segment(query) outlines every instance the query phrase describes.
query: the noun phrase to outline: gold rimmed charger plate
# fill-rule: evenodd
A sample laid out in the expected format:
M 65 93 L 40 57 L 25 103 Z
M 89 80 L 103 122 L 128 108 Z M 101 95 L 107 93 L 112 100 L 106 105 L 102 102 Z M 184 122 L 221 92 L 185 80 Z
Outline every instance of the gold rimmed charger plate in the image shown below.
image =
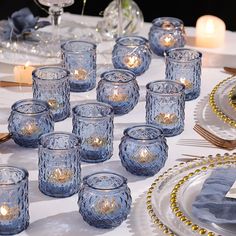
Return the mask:
M 236 110 L 232 108 L 234 107 L 230 104 L 229 95 L 236 83 L 236 79 L 235 75 L 234 75 L 227 78 L 216 85 L 213 89 L 210 94 L 209 101 L 210 106 L 212 110 L 220 120 L 235 128 L 236 128 Z
M 208 173 L 204 177 L 199 179 L 195 182 L 196 186 L 192 186 L 191 191 L 196 195 L 199 193 L 206 177 L 207 177 L 214 168 L 231 166 L 232 165 L 236 165 L 236 153 L 230 155 L 227 153 L 223 155 L 210 156 L 180 164 L 169 169 L 156 179 L 148 190 L 146 197 L 146 207 L 152 221 L 160 232 L 160 235 L 179 236 L 195 236 L 197 235 L 214 236 L 222 235 L 227 236 L 235 235 L 232 233 L 232 229 L 228 229 L 223 226 L 213 225 L 203 223 L 192 217 L 188 210 L 185 209 L 190 207 L 190 202 L 193 201 L 193 196 L 184 195 L 178 196 L 179 192 L 184 193 L 181 189 L 185 184 L 196 176 L 199 177 L 201 173 Z

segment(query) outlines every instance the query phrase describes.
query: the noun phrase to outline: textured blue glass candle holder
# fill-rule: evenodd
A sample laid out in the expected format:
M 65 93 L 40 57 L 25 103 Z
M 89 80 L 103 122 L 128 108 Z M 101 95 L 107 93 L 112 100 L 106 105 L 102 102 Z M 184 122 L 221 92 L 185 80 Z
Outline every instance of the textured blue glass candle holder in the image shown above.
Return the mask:
M 140 126 L 135 126 L 128 128 L 124 131 L 124 135 L 121 140 L 119 147 L 119 154 L 122 164 L 126 169 L 128 171 L 133 174 L 143 176 L 152 176 L 156 174 L 165 164 L 166 160 L 168 156 L 168 147 L 164 136 L 162 130 L 154 126 L 150 125 L 138 125 Z
M 96 102 L 94 103 L 86 103 L 75 106 L 72 110 L 73 112 L 73 117 L 72 121 L 73 127 L 73 132 L 80 138 L 81 142 L 81 151 L 80 149 L 81 160 L 85 162 L 92 162 L 90 163 L 102 162 L 109 159 L 113 153 L 113 126 L 114 113 L 113 109 L 109 104 Z
M 176 48 L 170 50 L 166 52 L 165 60 L 166 66 L 165 75 L 166 73 L 166 79 L 171 80 L 179 81 L 185 85 L 185 100 L 187 101 L 195 99 L 200 96 L 201 82 L 201 69 L 202 57 L 202 53 L 193 49 L 181 48 Z
M 140 36 L 123 36 L 121 37 L 116 39 L 116 42 L 113 48 L 112 55 L 112 60 L 113 66 L 117 69 L 126 69 L 130 70 L 138 76 L 142 74 L 146 71 L 147 71 L 151 62 L 151 57 L 152 57 L 150 48 L 147 39 Z
M 72 195 L 78 191 L 80 186 L 80 180 L 81 172 L 79 150 L 80 144 L 79 140 L 77 136 L 71 133 L 61 132 L 54 132 L 41 136 L 38 154 L 39 158 L 38 166 L 39 168 L 39 176 L 38 178 L 40 191 L 47 195 L 54 197 L 67 197 Z
M 97 91 L 97 100 L 108 104 L 112 106 L 114 110 L 114 113 L 118 115 L 122 115 L 127 113 L 131 111 L 137 105 L 139 97 L 139 87 L 137 82 L 135 74 L 127 70 L 121 69 L 116 69 L 108 71 L 101 74 L 101 79 L 98 84 Z
M 0 235 L 11 235 L 19 233 L 27 228 L 29 224 L 29 211 L 28 188 L 28 174 L 27 170 L 12 166 L 0 166 Z
M 82 187 L 79 196 L 78 204 L 79 206 L 79 211 L 85 221 L 89 224 L 98 228 L 110 228 L 119 226 L 127 217 L 130 211 L 132 200 L 130 190 L 127 184 L 127 179 L 117 174 L 109 172 L 100 172 L 84 177 Z
M 8 120 L 8 129 L 15 143 L 21 146 L 34 148 L 38 147 L 39 139 L 42 134 L 48 133 L 54 130 L 54 123 L 52 119 L 52 115 L 49 106 L 46 102 L 40 100 L 28 99 L 20 100 L 13 104 L 11 109 L 11 113 Z
M 160 17 L 158 18 L 157 18 L 152 21 L 152 25 L 149 31 L 149 40 L 150 46 L 152 50 L 155 54 L 159 56 L 163 56 L 166 50 L 168 50 L 172 48 L 180 47 L 184 47 L 186 43 L 186 38 L 183 21 L 177 18 L 169 17 Z
M 64 42 L 61 47 L 62 55 L 62 63 L 63 67 L 70 71 L 70 90 L 73 92 L 83 92 L 91 90 L 96 87 L 96 45 L 90 42 L 74 40 Z
M 34 70 L 32 74 L 33 82 L 33 98 L 47 101 L 51 109 L 53 115 L 53 119 L 55 122 L 63 120 L 70 115 L 70 93 L 69 76 L 69 72 L 63 68 L 59 67 L 47 66 L 49 67 L 41 67 Z
M 146 123 L 155 125 L 162 129 L 165 136 L 174 136 L 180 134 L 184 130 L 185 108 L 185 96 L 184 91 L 185 89 L 183 84 L 178 82 L 167 80 L 160 80 L 151 82 L 146 85 Z

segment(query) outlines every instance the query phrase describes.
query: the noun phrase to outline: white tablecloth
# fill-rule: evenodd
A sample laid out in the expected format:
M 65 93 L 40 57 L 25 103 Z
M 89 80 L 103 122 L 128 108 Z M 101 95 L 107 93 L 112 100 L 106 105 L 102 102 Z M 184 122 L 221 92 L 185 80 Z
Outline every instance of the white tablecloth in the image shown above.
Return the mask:
M 133 125 L 145 122 L 145 86 L 148 82 L 156 80 L 164 79 L 165 64 L 163 58 L 154 55 L 149 70 L 137 78 L 141 91 L 141 96 L 138 105 L 127 115 L 115 117 L 114 153 L 111 159 L 105 162 L 97 164 L 90 164 L 82 163 L 82 177 L 96 171 L 106 170 L 113 171 L 127 177 L 133 200 L 132 208 L 127 220 L 122 223 L 119 227 L 107 230 L 97 229 L 88 225 L 79 214 L 77 205 L 78 195 L 76 194 L 72 197 L 61 199 L 54 198 L 43 195 L 38 189 L 38 184 L 37 149 L 30 149 L 17 146 L 12 140 L 0 145 L 0 164 L 14 165 L 28 169 L 29 173 L 30 224 L 27 230 L 21 233 L 20 236 L 30 235 L 71 236 L 78 235 L 82 236 L 103 235 L 115 236 L 126 235 L 157 235 L 155 228 L 152 224 L 147 214 L 145 206 L 145 192 L 157 176 L 171 166 L 179 162 L 175 159 L 183 158 L 182 154 L 201 155 L 205 155 L 221 153 L 222 154 L 227 151 L 216 148 L 209 144 L 207 147 L 185 146 L 185 139 L 192 140 L 203 140 L 200 136 L 193 131 L 194 122 L 198 119 L 205 123 L 205 125 L 211 128 L 214 126 L 214 120 L 231 132 L 232 129 L 215 118 L 203 117 L 202 112 L 207 103 L 207 97 L 209 93 L 216 84 L 228 76 L 221 68 L 225 65 L 236 65 L 236 61 L 234 55 L 236 55 L 236 32 L 231 32 L 227 31 L 225 45 L 217 49 L 212 49 L 196 48 L 199 50 L 207 53 L 203 55 L 203 60 L 201 94 L 199 98 L 193 101 L 187 101 L 185 111 L 186 115 L 184 132 L 180 135 L 173 137 L 167 138 L 169 148 L 168 155 L 168 159 L 165 166 L 156 176 L 150 177 L 139 177 L 131 174 L 122 167 L 118 154 L 118 146 L 124 129 Z M 0 132 L 7 132 L 7 119 L 9 115 L 11 105 L 16 101 L 25 98 L 32 98 L 32 93 L 31 88 L 0 88 Z M 109 53 L 112 48 L 113 42 L 103 42 L 98 45 L 98 65 L 106 64 L 107 68 L 111 67 L 111 56 Z M 94 90 L 84 93 L 71 93 L 71 107 L 83 101 L 90 101 L 96 99 L 96 90 Z M 96 25 L 96 21 L 100 18 L 92 17 L 84 17 L 67 14 L 64 14 L 64 20 L 69 19 L 75 22 L 85 22 L 92 25 Z M 12 78 L 12 70 L 13 66 L 2 63 L 0 65 L 0 80 L 4 80 L 7 77 L 10 81 Z M 72 131 L 72 121 L 71 117 L 63 121 L 55 124 L 55 131 Z M 148 32 L 151 24 L 146 22 L 140 34 L 147 37 Z M 186 32 L 190 39 L 194 36 L 195 29 L 190 27 L 186 27 Z M 193 47 L 191 39 L 185 47 Z M 100 55 L 105 49 L 109 54 Z M 98 66 L 99 70 L 104 70 L 104 67 Z

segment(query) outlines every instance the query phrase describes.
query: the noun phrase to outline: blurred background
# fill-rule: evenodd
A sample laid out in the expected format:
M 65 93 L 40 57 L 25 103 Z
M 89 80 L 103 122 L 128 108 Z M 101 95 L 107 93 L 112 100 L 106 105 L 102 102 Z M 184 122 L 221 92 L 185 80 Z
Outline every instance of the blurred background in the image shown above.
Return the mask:
M 197 20 L 200 16 L 209 14 L 214 15 L 220 18 L 225 22 L 227 30 L 236 31 L 236 0 L 203 0 L 181 1 L 165 1 L 159 6 L 160 1 L 154 0 L 134 0 L 138 5 L 143 13 L 146 22 L 151 22 L 155 18 L 162 16 L 170 16 L 179 18 L 183 20 L 185 26 L 195 26 Z M 27 6 L 32 11 L 35 16 L 46 16 L 48 15 L 35 4 L 34 0 L 0 0 L 0 19 L 5 19 L 15 11 Z M 111 1 L 112 0 L 87 0 L 84 15 L 101 16 L 102 12 Z M 75 2 L 72 6 L 65 8 L 65 12 L 69 12 L 77 14 L 81 14 L 83 2 L 83 0 L 75 0 Z

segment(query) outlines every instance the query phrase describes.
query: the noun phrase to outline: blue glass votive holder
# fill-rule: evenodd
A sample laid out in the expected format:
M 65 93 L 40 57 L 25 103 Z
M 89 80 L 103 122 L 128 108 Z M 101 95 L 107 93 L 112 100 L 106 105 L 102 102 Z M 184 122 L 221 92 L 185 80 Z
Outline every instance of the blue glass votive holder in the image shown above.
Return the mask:
M 201 80 L 201 69 L 202 57 L 202 53 L 193 49 L 183 48 L 175 48 L 166 52 L 165 60 L 166 66 L 165 75 L 166 73 L 166 79 L 171 80 L 179 81 L 185 85 L 185 100 L 187 101 L 195 99 L 200 96 Z
M 112 60 L 113 66 L 117 69 L 126 69 L 131 71 L 137 76 L 141 75 L 142 74 L 146 71 L 147 71 L 151 62 L 151 57 L 152 57 L 150 48 L 147 39 L 140 36 L 123 36 L 121 37 L 116 39 L 116 42 L 113 48 L 112 55 Z
M 97 100 L 108 104 L 112 106 L 114 110 L 114 114 L 121 115 L 125 114 L 131 111 L 137 105 L 139 97 L 139 87 L 136 78 L 135 74 L 130 71 L 122 69 L 115 69 L 113 70 L 107 71 L 101 74 L 101 79 L 98 84 L 97 89 Z
M 155 125 L 162 129 L 165 136 L 169 137 L 170 136 L 174 136 L 180 134 L 184 130 L 185 108 L 185 96 L 184 92 L 185 88 L 183 84 L 175 81 L 165 80 L 155 81 L 151 82 L 146 85 L 146 123 Z
M 63 120 L 67 118 L 70 114 L 70 94 L 69 75 L 68 71 L 60 67 L 49 66 L 47 67 L 40 67 L 34 70 L 32 74 L 33 82 L 33 98 L 46 101 L 49 105 L 51 109 L 53 115 L 53 119 L 55 122 Z
M 67 197 L 72 195 L 78 191 L 80 187 L 80 178 L 81 174 L 80 159 L 79 152 L 80 144 L 79 140 L 77 136 L 71 133 L 63 132 L 53 132 L 41 136 L 38 154 L 39 159 L 38 163 L 39 171 L 39 188 L 41 192 L 47 195 L 54 197 Z
M 52 119 L 52 115 L 49 106 L 46 102 L 40 100 L 28 99 L 23 99 L 25 100 L 20 100 L 13 104 L 11 108 L 11 113 L 8 120 L 8 129 L 15 143 L 21 146 L 34 148 L 38 147 L 39 139 L 42 134 L 48 133 L 54 130 L 54 123 Z
M 113 109 L 109 104 L 96 102 L 94 103 L 86 103 L 75 106 L 72 110 L 73 114 L 72 125 L 73 123 L 73 132 L 80 138 L 81 142 L 81 148 L 80 153 L 82 161 L 91 163 L 102 162 L 109 159 L 113 153 L 113 126 L 114 113 Z
M 27 170 L 20 168 L 12 166 L 0 166 L 0 235 L 10 235 L 17 234 L 24 230 L 28 227 L 29 223 L 29 211 L 28 188 L 28 174 Z
M 152 21 L 152 25 L 149 31 L 149 35 L 148 36 L 151 49 L 156 55 L 160 56 L 164 56 L 165 51 L 166 51 L 172 48 L 180 47 L 184 47 L 186 43 L 186 38 L 183 21 L 177 18 L 171 17 L 160 17 L 158 18 L 157 18 Z
M 110 228 L 119 226 L 127 217 L 130 211 L 132 200 L 130 190 L 127 184 L 127 179 L 115 173 L 109 172 L 98 172 L 91 175 L 84 177 L 82 187 L 79 196 L 78 204 L 79 206 L 79 211 L 85 221 L 89 224 L 98 228 Z
M 119 156 L 121 160 L 122 165 L 126 168 L 126 170 L 133 174 L 143 176 L 152 176 L 156 174 L 165 164 L 166 160 L 168 156 L 168 147 L 164 136 L 162 130 L 152 125 L 139 125 L 128 128 L 124 131 L 124 135 L 121 140 L 119 147 Z
M 75 40 L 70 40 L 62 44 L 61 48 L 62 62 L 62 66 L 67 69 L 70 73 L 70 91 L 75 92 L 83 92 L 91 90 L 96 87 L 96 45 L 90 42 Z

